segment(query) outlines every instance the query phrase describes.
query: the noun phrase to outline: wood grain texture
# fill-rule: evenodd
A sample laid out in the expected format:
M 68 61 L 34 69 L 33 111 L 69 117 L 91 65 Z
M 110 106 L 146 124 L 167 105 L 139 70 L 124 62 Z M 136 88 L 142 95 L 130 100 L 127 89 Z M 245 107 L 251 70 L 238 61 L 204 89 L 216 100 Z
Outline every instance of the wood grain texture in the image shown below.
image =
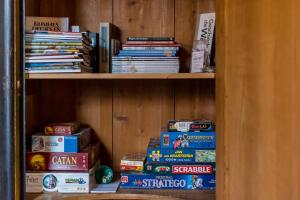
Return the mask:
M 176 80 L 175 83 L 175 119 L 207 119 L 215 121 L 216 110 L 215 107 L 215 87 L 214 80 L 194 80 L 188 81 L 180 80 Z
M 100 22 L 112 22 L 112 4 L 113 0 L 77 0 L 75 2 L 74 1 L 75 5 L 74 24 L 78 25 L 84 29 L 99 33 L 99 27 Z
M 101 199 L 129 199 L 134 200 L 132 199 L 147 200 L 145 199 L 154 200 L 158 199 L 169 200 L 177 200 L 181 199 L 188 200 L 215 200 L 215 191 L 200 191 L 184 190 L 186 191 L 180 190 L 153 190 L 131 189 L 119 189 L 117 193 L 115 194 L 77 194 L 79 195 L 70 194 L 48 193 L 42 194 L 26 193 L 26 200 L 56 200 L 58 199 L 63 200 L 67 200 L 71 199 L 74 200 L 78 199 L 82 200 L 82 199 L 86 200 Z
M 181 65 L 183 66 L 182 70 L 187 71 L 189 70 L 191 55 L 195 31 L 196 26 L 197 14 L 208 12 L 215 12 L 215 0 L 175 0 L 175 38 L 178 43 L 182 44 L 182 48 L 180 53 Z
M 113 23 L 121 29 L 122 33 L 122 41 L 124 42 L 127 37 L 174 37 L 174 0 L 113 0 Z
M 25 16 L 39 16 L 40 14 L 40 0 L 25 0 Z
M 112 81 L 108 80 L 104 81 L 94 80 L 82 80 L 76 83 L 76 119 L 86 125 L 92 128 L 95 134 L 93 141 L 99 140 L 101 143 L 101 163 L 111 166 L 112 162 L 112 98 Z
M 189 73 L 167 74 L 157 74 L 159 73 L 153 74 L 123 74 L 101 73 L 50 73 L 48 74 L 26 74 L 28 80 L 29 79 L 44 79 L 42 80 L 49 79 L 98 79 L 106 79 L 110 80 L 119 79 L 214 79 L 215 77 L 215 73 Z
M 69 17 L 70 26 L 71 24 L 72 26 L 75 22 L 75 16 L 74 18 L 75 12 L 75 5 L 73 0 L 40 0 L 40 16 L 47 17 Z
M 114 169 L 118 171 L 121 158 L 127 153 L 132 152 L 146 152 L 147 145 L 150 137 L 158 137 L 162 127 L 166 125 L 167 120 L 174 118 L 174 96 L 173 92 L 172 81 L 167 81 L 147 80 L 141 81 L 135 80 L 129 81 L 131 80 L 123 81 L 114 81 L 113 124 L 113 139 Z
M 295 200 L 300 199 L 300 188 L 298 182 L 300 178 L 300 159 L 298 155 L 300 151 L 300 136 L 298 132 L 300 127 L 300 97 L 299 93 L 300 85 L 299 77 L 300 73 L 299 67 L 300 61 L 299 55 L 300 43 L 298 39 L 300 15 L 298 10 L 300 2 L 295 0 L 288 0 L 284 2 L 255 0 L 249 1 L 233 0 L 229 1 L 217 0 L 217 20 L 220 25 L 217 30 L 218 43 L 217 56 L 217 96 L 218 108 L 217 129 L 218 135 L 217 140 L 217 200 L 257 200 L 270 199 L 274 200 L 291 199 Z

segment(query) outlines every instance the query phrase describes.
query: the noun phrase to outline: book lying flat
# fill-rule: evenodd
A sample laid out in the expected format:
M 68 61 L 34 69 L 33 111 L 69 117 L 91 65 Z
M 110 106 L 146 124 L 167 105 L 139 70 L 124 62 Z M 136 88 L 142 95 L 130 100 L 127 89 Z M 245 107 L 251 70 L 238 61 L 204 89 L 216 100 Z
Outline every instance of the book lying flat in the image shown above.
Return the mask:
M 36 59 L 38 60 L 34 59 L 27 59 L 26 58 L 25 63 L 50 63 L 65 62 L 83 62 L 83 59 Z
M 91 193 L 116 193 L 118 189 L 120 182 L 121 181 L 115 181 L 117 182 L 113 182 L 108 184 L 99 184 L 98 186 L 91 190 Z

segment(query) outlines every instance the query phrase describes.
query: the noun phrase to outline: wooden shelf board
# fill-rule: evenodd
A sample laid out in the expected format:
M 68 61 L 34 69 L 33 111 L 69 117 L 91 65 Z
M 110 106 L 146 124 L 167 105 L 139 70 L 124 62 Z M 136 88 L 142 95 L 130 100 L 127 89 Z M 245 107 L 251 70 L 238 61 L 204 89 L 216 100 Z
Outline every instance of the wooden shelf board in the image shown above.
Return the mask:
M 49 193 L 44 193 L 40 194 L 32 193 L 26 193 L 26 200 L 50 200 L 63 199 L 67 200 L 82 199 L 88 200 L 113 199 L 146 199 L 159 200 L 163 199 L 168 200 L 182 200 L 215 200 L 216 198 L 215 191 L 209 190 L 202 190 L 204 191 L 198 190 L 155 190 L 133 189 L 119 189 L 117 193 L 109 194 L 71 194 Z
M 47 74 L 26 74 L 26 79 L 214 79 L 215 77 L 215 73 L 189 73 L 167 74 L 121 74 L 101 73 L 51 73 Z

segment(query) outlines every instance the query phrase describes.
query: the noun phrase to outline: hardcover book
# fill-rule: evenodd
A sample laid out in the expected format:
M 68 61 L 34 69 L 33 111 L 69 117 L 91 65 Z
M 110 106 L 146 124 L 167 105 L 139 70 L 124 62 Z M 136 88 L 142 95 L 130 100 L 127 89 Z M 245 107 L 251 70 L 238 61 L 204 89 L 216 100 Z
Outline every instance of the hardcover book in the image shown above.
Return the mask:
M 112 24 L 108 22 L 104 22 L 106 23 L 100 23 L 99 37 L 100 37 L 99 41 L 99 45 L 100 57 L 99 56 L 100 62 L 100 72 L 108 73 L 111 72 L 111 61 L 112 53 L 111 55 L 112 49 L 112 42 L 111 44 L 112 39 L 120 40 L 120 32 L 119 28 Z
M 195 32 L 195 36 L 194 41 L 205 40 L 206 42 L 205 51 L 207 55 L 205 61 L 203 62 L 207 65 L 211 64 L 210 63 L 210 58 L 212 47 L 213 39 L 214 35 L 215 23 L 215 13 L 202 13 L 197 16 L 197 20 Z
M 25 27 L 25 31 L 29 32 L 34 31 L 57 31 L 68 32 L 69 30 L 69 18 L 65 17 L 26 17 L 26 21 L 25 22 L 26 26 Z

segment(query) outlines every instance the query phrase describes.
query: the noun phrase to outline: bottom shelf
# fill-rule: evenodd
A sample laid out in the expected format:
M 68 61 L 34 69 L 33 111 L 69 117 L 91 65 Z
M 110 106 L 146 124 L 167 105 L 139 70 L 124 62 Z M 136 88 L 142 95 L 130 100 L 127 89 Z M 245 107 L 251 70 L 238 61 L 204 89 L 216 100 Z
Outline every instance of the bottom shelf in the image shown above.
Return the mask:
M 134 199 L 136 200 L 141 199 L 145 200 L 146 199 L 153 200 L 158 199 L 163 200 L 161 199 L 168 200 L 177 200 L 181 199 L 188 200 L 215 200 L 216 198 L 215 191 L 206 190 L 200 191 L 202 190 L 153 190 L 131 189 L 119 189 L 117 193 L 111 194 L 70 194 L 48 193 L 44 193 L 40 194 L 34 193 L 26 193 L 26 200 L 55 200 L 59 199 L 68 200 L 77 200 L 82 199 L 87 200 L 92 199 L 90 200 L 101 199 Z

